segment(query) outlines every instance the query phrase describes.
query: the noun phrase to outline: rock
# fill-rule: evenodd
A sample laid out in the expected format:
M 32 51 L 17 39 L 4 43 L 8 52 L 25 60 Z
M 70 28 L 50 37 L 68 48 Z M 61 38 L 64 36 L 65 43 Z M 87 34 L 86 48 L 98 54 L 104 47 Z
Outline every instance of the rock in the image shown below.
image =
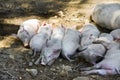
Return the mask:
M 91 80 L 87 77 L 77 77 L 72 80 Z
M 33 77 L 37 75 L 38 73 L 37 69 L 28 69 L 27 67 L 26 71 L 28 71 Z
M 67 72 L 64 70 L 63 70 L 58 74 L 63 77 L 68 76 L 68 72 Z
M 33 63 L 31 62 L 30 61 L 28 65 L 30 66 L 33 66 Z
M 70 66 L 66 66 L 64 65 L 62 66 L 63 70 L 68 71 L 72 71 L 72 67 Z
M 59 11 L 58 14 L 59 17 L 64 17 L 65 16 L 63 12 L 64 11 Z

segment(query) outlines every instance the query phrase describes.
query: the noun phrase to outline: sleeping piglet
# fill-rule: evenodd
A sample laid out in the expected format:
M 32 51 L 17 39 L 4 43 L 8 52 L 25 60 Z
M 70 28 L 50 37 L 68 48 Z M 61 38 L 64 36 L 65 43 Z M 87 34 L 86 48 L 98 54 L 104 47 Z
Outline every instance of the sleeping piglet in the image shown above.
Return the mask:
M 62 49 L 62 41 L 64 36 L 65 30 L 65 28 L 61 26 L 62 27 L 58 27 L 54 28 L 51 36 L 51 37 L 50 41 L 49 39 L 46 45 L 43 49 L 41 55 L 42 53 L 41 57 L 42 55 L 41 64 L 44 65 L 52 65 L 54 61 L 58 58 Z
M 101 44 L 90 44 L 92 45 L 88 45 L 88 47 L 86 49 L 79 53 L 79 56 L 83 57 L 86 61 L 91 63 L 95 65 L 97 61 L 101 60 L 102 59 L 104 55 L 106 50 L 104 46 Z
M 80 45 L 81 33 L 79 31 L 72 29 L 68 29 L 70 28 L 66 29 L 64 39 L 63 37 L 62 46 L 62 56 L 66 58 L 70 61 L 74 61 L 71 59 L 69 58 L 71 58 L 76 54 L 78 53 L 76 52 L 80 50 Z
M 111 75 L 120 74 L 120 49 L 116 49 L 114 48 L 109 50 L 108 50 L 103 60 L 100 62 L 91 67 L 83 68 L 79 69 L 82 71 L 84 72 L 80 72 L 85 75 L 92 74 L 107 75 Z
M 104 45 L 105 48 L 108 49 L 108 46 L 113 42 L 113 38 L 111 34 L 107 33 L 101 33 L 98 39 L 97 37 L 93 42 L 94 43 L 99 43 L 103 45 Z
M 29 43 L 31 49 L 32 49 L 34 53 L 33 56 L 34 58 L 36 54 L 36 53 L 41 51 L 44 46 L 45 46 L 48 39 L 50 38 L 52 30 L 52 26 L 49 24 L 43 22 L 43 23 L 39 29 L 39 32 L 35 35 L 34 35 L 30 41 L 30 45 Z
M 119 48 L 119 44 L 120 46 L 119 42 L 115 41 L 112 35 L 108 33 L 103 33 L 98 37 L 100 38 L 96 38 L 93 42 L 93 43 L 97 43 L 102 44 L 105 48 L 109 50 L 110 49 L 115 48 Z
M 29 45 L 30 40 L 37 32 L 40 26 L 40 21 L 36 19 L 30 19 L 25 21 L 21 24 L 16 36 L 22 41 L 25 47 L 28 47 Z
M 88 48 L 86 47 L 91 44 L 92 44 L 92 43 L 96 37 L 97 39 L 98 37 L 100 33 L 100 32 L 95 25 L 91 24 L 87 24 L 81 29 L 80 33 L 81 31 L 81 45 L 82 49 Z

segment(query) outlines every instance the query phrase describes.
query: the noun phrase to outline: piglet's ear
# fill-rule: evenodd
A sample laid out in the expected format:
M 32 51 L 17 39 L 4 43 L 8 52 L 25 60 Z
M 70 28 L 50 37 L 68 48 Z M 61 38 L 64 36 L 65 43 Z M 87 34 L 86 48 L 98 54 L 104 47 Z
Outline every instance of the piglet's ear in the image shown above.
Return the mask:
M 47 22 L 46 24 L 46 21 L 43 21 L 42 24 L 42 26 L 46 26 Z
M 52 52 L 55 54 L 56 54 L 62 51 L 61 50 L 61 49 L 56 49 Z

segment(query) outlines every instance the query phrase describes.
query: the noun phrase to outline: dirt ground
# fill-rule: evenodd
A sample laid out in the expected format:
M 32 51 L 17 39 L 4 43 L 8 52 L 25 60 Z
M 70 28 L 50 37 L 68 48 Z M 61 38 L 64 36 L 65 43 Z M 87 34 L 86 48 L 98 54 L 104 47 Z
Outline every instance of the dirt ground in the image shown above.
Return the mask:
M 69 62 L 68 60 L 61 58 L 63 57 L 58 58 L 52 66 L 43 66 L 39 64 L 38 66 L 34 65 L 30 66 L 30 62 L 35 61 L 31 58 L 31 54 L 32 52 L 30 49 L 24 48 L 20 40 L 17 39 L 11 36 L 12 33 L 17 33 L 20 24 L 24 21 L 28 19 L 36 18 L 40 20 L 41 21 L 46 21 L 49 23 L 54 23 L 58 26 L 62 23 L 63 25 L 67 27 L 71 27 L 75 25 L 77 26 L 76 28 L 78 29 L 84 26 L 85 23 L 89 21 L 89 17 L 95 5 L 99 3 L 105 2 L 109 3 L 110 2 L 120 2 L 120 0 L 0 0 L 0 80 L 120 80 L 120 76 L 119 75 L 111 76 L 88 75 L 88 76 L 81 75 L 79 69 L 81 67 L 89 66 L 91 65 L 87 63 L 81 59 L 77 59 L 77 60 L 73 62 Z M 35 69 L 39 72 L 36 76 L 32 75 L 28 70 L 29 69 Z M 76 67 L 79 63 L 80 66 L 76 68 Z

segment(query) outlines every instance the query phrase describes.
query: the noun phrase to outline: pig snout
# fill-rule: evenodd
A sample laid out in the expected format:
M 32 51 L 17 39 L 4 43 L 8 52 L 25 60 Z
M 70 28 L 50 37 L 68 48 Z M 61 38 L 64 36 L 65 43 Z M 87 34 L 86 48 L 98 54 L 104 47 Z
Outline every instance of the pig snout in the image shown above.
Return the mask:
M 45 47 L 44 50 L 43 52 L 42 50 L 42 57 L 41 64 L 44 65 L 50 65 L 48 66 L 52 65 L 55 60 L 59 57 L 60 53 L 61 50 L 59 50 L 53 49 L 49 47 Z

